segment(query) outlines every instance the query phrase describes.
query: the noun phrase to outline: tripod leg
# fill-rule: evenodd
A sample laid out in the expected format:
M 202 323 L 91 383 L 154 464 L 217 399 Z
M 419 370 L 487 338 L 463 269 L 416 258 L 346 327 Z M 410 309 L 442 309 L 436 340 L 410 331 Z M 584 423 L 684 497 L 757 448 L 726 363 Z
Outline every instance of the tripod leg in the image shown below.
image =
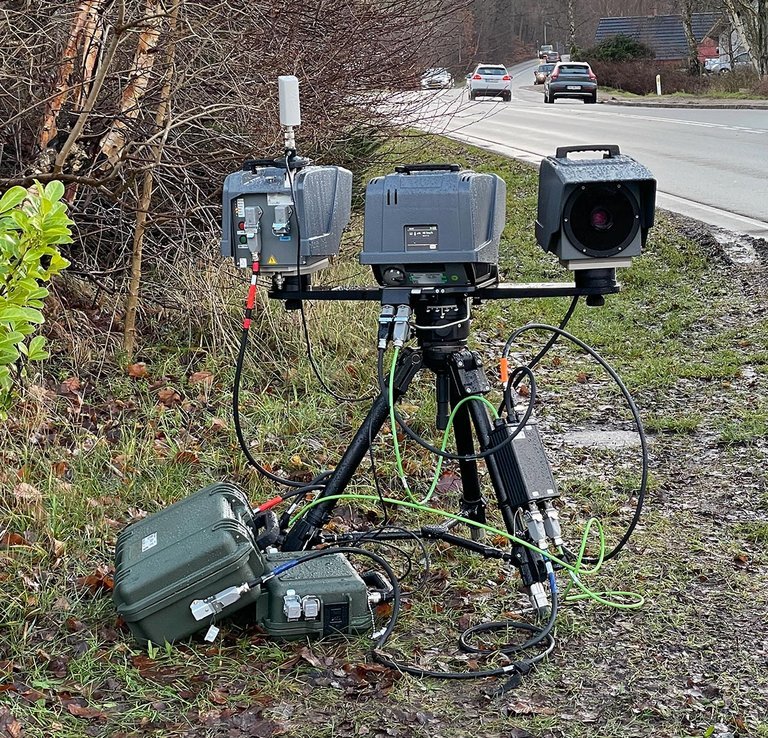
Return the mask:
M 515 517 L 499 467 L 496 455 L 492 454 L 485 459 L 491 481 L 494 489 L 501 514 L 508 532 L 515 533 Z M 490 435 L 492 428 L 491 421 L 485 406 L 477 402 L 469 402 L 470 410 L 480 446 L 484 450 L 490 448 Z
M 461 515 L 480 523 L 486 523 L 485 509 L 487 503 L 482 496 L 478 471 L 477 460 L 459 460 L 459 464 L 462 486 Z M 458 408 L 454 420 L 454 434 L 456 442 L 457 453 L 461 455 L 474 455 L 474 445 L 468 405 L 476 404 L 470 401 Z M 454 408 L 461 398 L 456 386 L 452 383 L 451 400 Z M 472 527 L 470 533 L 473 540 L 480 540 L 484 532 L 478 528 Z
M 319 497 L 321 499 L 343 493 L 370 447 L 370 441 L 379 431 L 389 416 L 389 400 L 387 392 L 377 396 L 363 423 L 360 427 Z M 315 536 L 318 530 L 330 519 L 336 500 L 330 499 L 315 506 L 288 531 L 281 547 L 283 551 L 302 551 Z M 422 365 L 422 357 L 418 351 L 409 352 L 403 354 L 399 360 L 394 379 L 394 396 L 396 400 L 403 395 Z

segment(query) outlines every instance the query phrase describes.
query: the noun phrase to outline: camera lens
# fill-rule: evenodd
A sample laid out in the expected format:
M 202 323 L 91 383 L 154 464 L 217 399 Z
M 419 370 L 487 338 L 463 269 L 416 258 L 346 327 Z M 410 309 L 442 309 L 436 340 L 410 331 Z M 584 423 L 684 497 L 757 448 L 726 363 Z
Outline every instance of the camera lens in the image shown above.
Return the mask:
M 639 210 L 636 198 L 629 188 L 611 183 L 585 184 L 573 191 L 566 204 L 564 215 L 564 224 L 566 232 L 573 245 L 582 252 L 592 256 L 601 257 L 613 256 L 629 244 L 633 240 L 639 229 Z
M 610 229 L 613 223 L 610 213 L 603 208 L 598 207 L 593 210 L 591 214 L 591 224 L 594 229 L 602 231 Z

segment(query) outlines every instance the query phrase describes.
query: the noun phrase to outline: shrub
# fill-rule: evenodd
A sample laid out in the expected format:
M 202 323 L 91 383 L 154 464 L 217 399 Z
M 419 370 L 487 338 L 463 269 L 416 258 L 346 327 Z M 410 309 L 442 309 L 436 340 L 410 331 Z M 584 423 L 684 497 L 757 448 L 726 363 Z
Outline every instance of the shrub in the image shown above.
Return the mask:
M 0 199 L 0 415 L 4 414 L 11 402 L 13 386 L 12 368 L 15 364 L 20 375 L 26 362 L 47 358 L 44 336 L 33 335 L 43 320 L 41 309 L 48 291 L 44 284 L 70 264 L 59 252 L 55 245 L 72 242 L 70 227 L 72 223 L 66 214 L 66 205 L 60 201 L 65 188 L 59 181 L 52 181 L 45 188 L 37 182 L 31 192 L 21 187 L 12 187 Z
M 592 66 L 601 86 L 609 87 L 640 95 L 650 94 L 656 90 L 656 75 L 661 73 L 663 92 L 667 94 L 678 92 L 698 93 L 707 88 L 707 80 L 700 77 L 692 77 L 686 71 L 678 70 L 655 61 L 646 59 L 622 62 L 594 62 Z
M 607 38 L 595 46 L 583 52 L 583 56 L 589 61 L 623 62 L 638 59 L 651 59 L 655 57 L 655 52 L 648 46 L 626 35 L 619 34 L 612 37 Z

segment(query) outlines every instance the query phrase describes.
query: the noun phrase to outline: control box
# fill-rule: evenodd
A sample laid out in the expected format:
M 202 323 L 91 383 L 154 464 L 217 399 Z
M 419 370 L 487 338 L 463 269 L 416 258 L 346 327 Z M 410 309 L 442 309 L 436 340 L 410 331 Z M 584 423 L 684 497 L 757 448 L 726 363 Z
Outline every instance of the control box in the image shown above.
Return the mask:
M 261 271 L 291 275 L 311 273 L 327 266 L 329 257 L 338 254 L 342 233 L 349 221 L 351 212 L 352 173 L 342 167 L 308 165 L 291 171 L 293 189 L 287 169 L 274 162 L 246 162 L 246 168 L 228 175 L 223 185 L 223 202 L 221 252 L 224 257 L 232 257 L 239 268 L 247 268 L 255 261 L 259 262 Z
M 371 180 L 366 189 L 364 241 L 360 262 L 372 266 L 377 280 L 382 286 L 407 287 L 486 285 L 498 281 L 499 244 L 505 221 L 506 184 L 498 175 L 462 170 L 458 165 L 420 164 L 397 167 L 395 172 Z

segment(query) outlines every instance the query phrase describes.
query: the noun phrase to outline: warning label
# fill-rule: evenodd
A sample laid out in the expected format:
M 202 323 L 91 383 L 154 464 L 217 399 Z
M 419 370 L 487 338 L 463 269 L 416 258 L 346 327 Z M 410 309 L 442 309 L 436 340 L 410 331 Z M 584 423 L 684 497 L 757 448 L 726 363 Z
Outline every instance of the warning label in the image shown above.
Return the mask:
M 270 255 L 267 261 L 268 266 L 269 265 L 275 265 L 279 263 L 274 255 Z

